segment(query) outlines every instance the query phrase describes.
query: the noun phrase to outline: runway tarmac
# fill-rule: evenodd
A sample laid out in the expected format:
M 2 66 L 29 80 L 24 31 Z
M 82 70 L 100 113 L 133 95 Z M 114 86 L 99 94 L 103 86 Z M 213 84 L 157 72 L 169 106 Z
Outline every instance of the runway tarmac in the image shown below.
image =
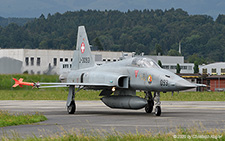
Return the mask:
M 156 133 L 175 132 L 177 128 L 197 128 L 201 130 L 209 130 L 218 129 L 225 132 L 225 102 L 203 101 L 205 102 L 183 101 L 162 101 L 162 115 L 159 117 L 154 116 L 154 114 L 146 114 L 144 109 L 138 110 L 133 110 L 111 109 L 107 107 L 100 101 L 76 101 L 76 107 L 77 105 L 76 113 L 72 115 L 68 115 L 66 109 L 66 101 L 49 101 L 45 100 L 39 101 L 19 101 L 21 100 L 11 101 L 5 100 L 0 102 L 0 110 L 7 110 L 10 112 L 19 112 L 28 113 L 41 112 L 49 119 L 46 121 L 30 125 L 24 125 L 4 127 L 0 129 L 0 138 L 5 134 L 11 135 L 14 131 L 23 137 L 36 135 L 38 137 L 54 134 L 60 134 L 66 131 L 84 132 L 88 134 L 93 130 L 102 132 L 107 132 L 111 133 L 115 131 L 128 133 L 129 132 L 134 133 L 138 132 L 145 133 L 149 131 L 154 134 Z

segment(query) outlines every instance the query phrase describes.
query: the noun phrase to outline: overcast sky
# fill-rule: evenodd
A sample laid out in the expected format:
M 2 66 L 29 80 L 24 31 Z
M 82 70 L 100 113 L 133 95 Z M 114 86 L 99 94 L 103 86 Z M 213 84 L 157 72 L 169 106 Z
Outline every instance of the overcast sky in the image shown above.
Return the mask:
M 5 18 L 10 17 L 27 17 L 29 18 L 34 17 L 38 17 L 42 14 L 46 15 L 49 13 L 53 14 L 57 12 L 62 13 L 69 11 L 76 11 L 81 9 L 85 10 L 90 9 L 103 10 L 108 9 L 124 11 L 136 9 L 142 10 L 145 9 L 161 9 L 163 10 L 173 8 L 178 9 L 176 8 L 181 8 L 187 12 L 192 15 L 197 14 L 206 14 L 211 16 L 215 18 L 220 14 L 225 14 L 225 0 L 0 0 L 0 16 Z

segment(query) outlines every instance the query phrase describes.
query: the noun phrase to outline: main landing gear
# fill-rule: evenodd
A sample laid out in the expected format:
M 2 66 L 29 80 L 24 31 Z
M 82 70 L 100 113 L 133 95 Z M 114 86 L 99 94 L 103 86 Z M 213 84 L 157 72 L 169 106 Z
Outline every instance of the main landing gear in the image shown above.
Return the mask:
M 68 107 L 67 105 L 67 110 L 68 114 L 74 114 L 76 109 L 75 101 L 73 99 Z
M 154 92 L 154 96 L 153 98 L 151 92 L 148 91 L 144 93 L 146 93 L 145 99 L 147 100 L 147 106 L 146 104 L 145 109 L 146 113 L 150 113 L 153 111 L 153 107 L 155 104 L 155 114 L 156 116 L 160 116 L 161 114 L 161 107 L 160 96 L 160 92 Z
M 76 105 L 74 100 L 75 96 L 75 86 L 74 85 L 70 85 L 69 88 L 69 92 L 67 100 L 67 105 L 66 103 L 67 109 L 68 114 L 74 114 L 76 110 Z
M 74 114 L 76 110 L 76 106 L 75 102 L 74 98 L 75 100 L 75 94 L 76 93 L 83 89 L 83 87 L 80 87 L 75 93 L 75 87 L 74 85 L 70 85 L 69 88 L 69 92 L 67 100 L 67 105 L 66 103 L 67 109 L 68 114 Z
M 145 109 L 146 113 L 152 113 L 153 108 L 154 104 L 154 100 L 153 100 L 151 92 L 148 91 L 144 93 L 146 93 L 145 99 L 147 100 L 147 106 L 146 104 Z

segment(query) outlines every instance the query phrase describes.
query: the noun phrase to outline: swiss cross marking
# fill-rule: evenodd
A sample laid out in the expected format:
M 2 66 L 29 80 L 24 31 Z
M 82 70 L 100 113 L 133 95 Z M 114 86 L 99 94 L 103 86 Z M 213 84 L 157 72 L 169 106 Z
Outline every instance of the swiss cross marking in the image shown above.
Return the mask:
M 83 41 L 81 44 L 80 50 L 81 48 L 81 53 L 83 54 L 85 50 L 85 45 Z

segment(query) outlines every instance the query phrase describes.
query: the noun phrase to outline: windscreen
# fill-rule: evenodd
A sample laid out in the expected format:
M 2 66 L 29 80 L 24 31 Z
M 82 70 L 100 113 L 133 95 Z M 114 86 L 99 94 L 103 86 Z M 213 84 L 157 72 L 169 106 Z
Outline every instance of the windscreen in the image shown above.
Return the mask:
M 158 64 L 153 60 L 150 58 L 135 58 L 134 60 L 133 58 L 132 65 L 139 67 L 146 68 L 160 68 Z

